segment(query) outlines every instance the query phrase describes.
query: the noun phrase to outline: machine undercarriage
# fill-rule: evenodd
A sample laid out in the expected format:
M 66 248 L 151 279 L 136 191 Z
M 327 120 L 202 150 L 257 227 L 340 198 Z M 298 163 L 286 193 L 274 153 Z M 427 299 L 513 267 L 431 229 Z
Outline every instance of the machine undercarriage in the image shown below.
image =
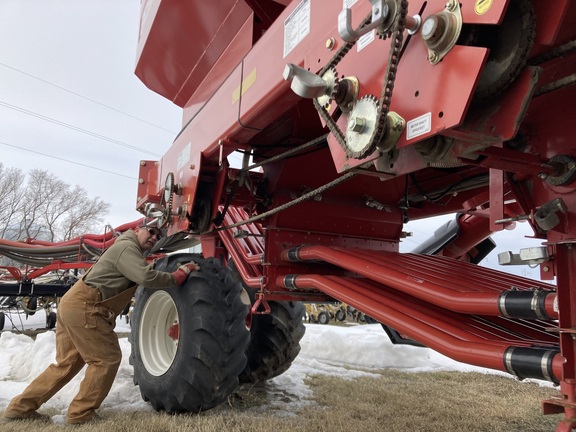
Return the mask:
M 396 342 L 423 344 L 462 362 L 504 371 L 522 378 L 539 378 L 559 384 L 562 397 L 544 402 L 544 413 L 565 413 L 557 431 L 576 429 L 576 346 L 574 341 L 576 260 L 575 244 L 576 112 L 576 4 L 571 0 L 429 1 L 376 0 L 339 2 L 272 0 L 221 1 L 216 6 L 194 1 L 181 4 L 165 0 L 144 5 L 136 73 L 149 88 L 183 107 L 183 129 L 161 161 L 142 161 L 136 206 L 145 216 L 157 218 L 171 236 L 154 253 L 174 252 L 199 241 L 203 254 L 217 273 L 231 271 L 251 294 L 251 310 L 246 325 L 251 330 L 252 320 L 273 316 L 247 339 L 238 333 L 232 344 L 237 351 L 249 340 L 274 339 L 280 331 L 272 318 L 281 313 L 294 336 L 280 343 L 290 348 L 288 358 L 265 371 L 266 358 L 248 349 L 246 362 L 258 359 L 245 376 L 271 378 L 287 368 L 298 352 L 302 308 L 285 306 L 305 302 L 342 301 L 377 320 L 397 335 Z M 512 229 L 517 221 L 528 223 L 541 246 L 499 256 L 501 263 L 540 265 L 540 281 L 476 265 L 492 250 L 490 235 L 504 229 Z M 453 228 L 412 253 L 400 253 L 406 222 L 457 213 Z M 143 297 L 164 307 L 168 318 L 180 317 L 179 324 L 167 326 L 165 334 L 179 346 L 187 344 L 183 337 L 183 314 L 193 313 L 179 303 L 195 300 Z M 161 365 L 145 359 L 138 364 L 138 381 L 147 388 L 157 374 L 170 373 L 177 349 L 164 351 Z M 154 407 L 171 411 L 193 411 L 213 406 L 224 396 L 214 395 L 209 401 L 192 397 L 180 403 L 153 400 Z M 241 166 L 232 167 L 227 158 L 236 151 L 244 156 Z M 200 22 L 208 8 L 216 26 Z M 218 278 L 224 290 L 235 292 L 224 276 Z M 172 257 L 161 264 L 171 269 L 176 263 Z M 239 364 L 226 373 L 238 374 Z M 142 354 L 133 345 L 134 359 Z

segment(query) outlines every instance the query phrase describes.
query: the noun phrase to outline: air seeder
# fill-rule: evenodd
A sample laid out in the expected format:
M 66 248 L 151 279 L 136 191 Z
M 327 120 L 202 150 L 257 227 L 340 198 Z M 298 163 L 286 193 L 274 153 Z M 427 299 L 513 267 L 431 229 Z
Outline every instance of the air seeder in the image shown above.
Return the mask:
M 296 357 L 303 332 L 303 302 L 343 302 L 381 322 L 395 343 L 422 344 L 462 362 L 559 384 L 562 397 L 543 402 L 543 413 L 565 413 L 557 431 L 576 429 L 576 182 L 576 3 L 570 0 L 343 0 L 239 0 L 199 1 L 143 0 L 136 73 L 145 85 L 183 108 L 182 130 L 160 161 L 141 161 L 136 207 L 145 216 L 157 218 L 169 234 L 155 252 L 169 253 L 200 242 L 204 257 L 173 253 L 158 262 L 158 268 L 171 270 L 190 258 L 198 259 L 203 269 L 190 277 L 184 290 L 152 291 L 140 288 L 133 313 L 132 354 L 136 384 L 155 408 L 175 412 L 204 410 L 222 403 L 239 383 L 268 379 L 285 371 Z M 513 227 L 518 221 L 529 225 L 541 246 L 499 255 L 501 264 L 538 265 L 544 283 L 476 265 L 494 248 L 490 235 Z M 454 213 L 454 221 L 411 254 L 399 252 L 406 222 Z M 235 151 L 243 155 L 242 167 L 231 167 L 227 158 Z M 250 310 L 239 300 L 242 286 L 251 294 Z

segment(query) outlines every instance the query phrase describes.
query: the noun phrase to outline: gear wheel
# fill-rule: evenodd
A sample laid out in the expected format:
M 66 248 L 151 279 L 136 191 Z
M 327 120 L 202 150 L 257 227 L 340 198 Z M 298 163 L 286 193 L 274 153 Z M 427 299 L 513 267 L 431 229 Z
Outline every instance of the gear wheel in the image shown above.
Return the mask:
M 330 66 L 324 73 L 321 77 L 326 83 L 326 94 L 317 98 L 319 104 L 326 109 L 330 109 L 329 108 L 330 101 L 335 99 L 337 92 L 339 83 L 340 81 L 336 69 Z
M 386 17 L 384 21 L 377 29 L 377 34 L 379 38 L 383 40 L 391 36 L 391 35 L 394 30 L 394 25 L 397 20 L 397 16 L 399 13 L 399 3 L 395 0 L 390 1 L 386 1 L 385 8 L 387 8 Z
M 378 130 L 377 120 L 379 107 L 377 98 L 372 95 L 366 95 L 357 101 L 350 113 L 346 133 L 346 153 L 348 157 L 359 159 L 365 158 L 375 150 L 377 142 L 374 138 Z

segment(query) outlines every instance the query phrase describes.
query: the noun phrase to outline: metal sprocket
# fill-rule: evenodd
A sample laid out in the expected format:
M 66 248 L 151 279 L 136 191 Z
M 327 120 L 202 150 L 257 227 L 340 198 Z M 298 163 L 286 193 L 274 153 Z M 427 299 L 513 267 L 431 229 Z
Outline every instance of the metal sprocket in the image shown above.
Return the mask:
M 375 149 L 378 142 L 375 138 L 378 134 L 379 130 L 378 117 L 379 106 L 377 98 L 372 95 L 366 95 L 357 101 L 350 113 L 348 121 L 348 125 L 345 133 L 347 146 L 347 154 L 349 157 L 361 159 L 372 153 Z
M 330 101 L 334 99 L 337 92 L 338 86 L 340 81 L 338 77 L 338 73 L 334 67 L 329 67 L 324 73 L 321 77 L 326 83 L 326 94 L 317 98 L 318 103 L 327 110 L 329 107 Z

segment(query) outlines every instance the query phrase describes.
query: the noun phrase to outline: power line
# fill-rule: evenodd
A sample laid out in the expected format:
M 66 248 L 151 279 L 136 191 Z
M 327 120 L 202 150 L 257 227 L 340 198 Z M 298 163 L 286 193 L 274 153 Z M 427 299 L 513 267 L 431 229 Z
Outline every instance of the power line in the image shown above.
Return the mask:
M 131 180 L 136 180 L 135 178 L 126 175 L 111 171 L 95 167 L 77 162 L 69 160 L 55 156 L 40 152 L 28 149 L 18 146 L 0 141 L 0 145 L 3 145 L 33 153 L 55 159 L 76 165 L 81 166 L 95 170 L 127 178 Z
M 109 109 L 134 119 L 138 121 L 142 122 L 175 135 L 177 132 L 172 131 L 127 113 L 109 106 L 75 92 L 72 91 L 30 74 L 1 62 L 0 61 L 0 65 L 42 82 L 64 91 Z
M 113 143 L 127 148 L 154 156 L 161 157 L 161 155 L 135 146 L 130 145 L 126 143 L 89 131 L 69 124 L 25 109 L 5 102 L 0 101 L 0 105 L 23 113 L 67 128 L 104 140 L 108 141 Z

